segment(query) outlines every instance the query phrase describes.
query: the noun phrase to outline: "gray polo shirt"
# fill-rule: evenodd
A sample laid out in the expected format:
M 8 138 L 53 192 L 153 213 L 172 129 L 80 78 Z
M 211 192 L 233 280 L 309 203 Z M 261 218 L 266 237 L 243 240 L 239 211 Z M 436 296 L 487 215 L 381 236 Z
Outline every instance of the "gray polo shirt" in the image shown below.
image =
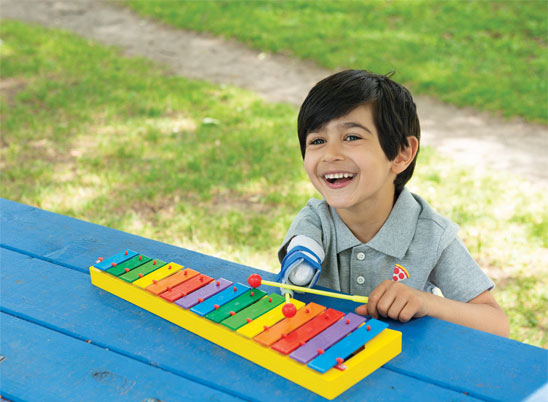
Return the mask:
M 404 266 L 410 277 L 401 282 L 419 290 L 430 291 L 434 286 L 439 288 L 445 297 L 463 302 L 467 302 L 485 291 L 494 287 L 494 283 L 488 278 L 474 260 L 458 236 L 458 226 L 448 219 L 436 213 L 423 199 L 404 188 L 397 200 L 387 220 L 374 237 L 368 243 L 361 243 L 353 234 L 334 210 L 323 200 L 311 199 L 294 220 L 285 238 L 279 253 L 280 262 L 285 255 L 288 242 L 295 236 L 301 234 L 313 239 L 324 248 L 326 256 L 322 264 L 322 270 L 318 285 L 352 294 L 368 296 L 372 290 L 384 280 L 392 280 L 395 263 Z

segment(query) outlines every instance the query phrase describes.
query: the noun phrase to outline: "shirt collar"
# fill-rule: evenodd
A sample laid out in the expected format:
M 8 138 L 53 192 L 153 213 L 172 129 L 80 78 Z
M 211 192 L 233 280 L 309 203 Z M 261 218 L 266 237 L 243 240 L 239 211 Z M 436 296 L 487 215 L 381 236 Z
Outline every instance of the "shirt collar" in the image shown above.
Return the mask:
M 420 206 L 411 193 L 405 187 L 400 194 L 389 216 L 381 228 L 373 238 L 366 245 L 382 253 L 402 259 L 410 245 L 415 233 L 416 223 L 420 213 Z M 337 253 L 347 249 L 355 247 L 362 244 L 354 235 L 338 215 L 334 208 L 330 208 L 334 221 L 337 237 Z

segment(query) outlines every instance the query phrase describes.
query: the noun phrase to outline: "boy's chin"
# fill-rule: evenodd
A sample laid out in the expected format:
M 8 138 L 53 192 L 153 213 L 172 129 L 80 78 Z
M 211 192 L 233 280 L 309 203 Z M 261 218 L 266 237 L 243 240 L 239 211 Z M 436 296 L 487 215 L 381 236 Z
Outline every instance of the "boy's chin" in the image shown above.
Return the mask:
M 333 208 L 338 209 L 347 209 L 352 207 L 353 203 L 346 199 L 341 199 L 337 197 L 331 197 L 327 196 L 327 198 L 324 194 L 324 198 L 328 205 Z

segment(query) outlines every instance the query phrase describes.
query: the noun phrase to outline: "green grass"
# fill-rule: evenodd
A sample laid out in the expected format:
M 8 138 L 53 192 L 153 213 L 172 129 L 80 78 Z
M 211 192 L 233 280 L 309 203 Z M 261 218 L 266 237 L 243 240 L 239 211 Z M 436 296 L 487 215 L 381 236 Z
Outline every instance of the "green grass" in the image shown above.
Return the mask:
M 123 2 L 142 15 L 158 19 L 175 27 L 208 32 L 241 41 L 263 51 L 285 53 L 314 61 L 330 69 L 359 68 L 381 73 L 397 70 L 396 79 L 409 86 L 414 93 L 433 95 L 442 100 L 461 106 L 469 106 L 506 116 L 517 116 L 546 124 L 548 120 L 548 60 L 546 56 L 548 32 L 548 3 L 543 0 L 515 1 L 386 1 L 241 1 L 128 0 Z
M 68 34 L 13 22 L 3 22 L 0 26 L 0 92 L 2 197 L 271 271 L 277 270 L 276 251 L 295 214 L 315 193 L 303 171 L 296 133 L 296 109 L 288 105 L 267 103 L 248 91 L 170 76 L 162 69 L 144 60 L 124 58 L 114 49 L 106 48 Z M 546 305 L 548 298 L 548 243 L 548 196 L 517 177 L 458 165 L 425 147 L 421 152 L 416 175 L 410 183 L 411 189 L 421 194 L 437 209 L 461 225 L 463 238 L 473 255 L 499 286 L 494 293 L 512 321 L 512 338 L 548 348 Z

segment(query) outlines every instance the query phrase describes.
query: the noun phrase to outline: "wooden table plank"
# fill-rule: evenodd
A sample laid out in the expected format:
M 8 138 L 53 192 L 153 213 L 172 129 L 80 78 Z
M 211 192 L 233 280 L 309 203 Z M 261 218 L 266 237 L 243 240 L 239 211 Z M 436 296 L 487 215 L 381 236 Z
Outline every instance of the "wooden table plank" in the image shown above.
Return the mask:
M 240 357 L 123 300 L 92 286 L 87 274 L 0 248 L 0 258 L 2 262 L 1 280 L 3 287 L 0 309 L 5 312 L 81 340 L 91 340 L 92 344 L 98 345 L 124 357 L 141 361 L 188 379 L 194 379 L 200 383 L 215 383 L 218 389 L 234 395 L 244 395 L 247 400 L 292 400 L 297 401 L 324 400 L 316 395 Z M 340 401 L 352 401 L 362 398 L 397 400 L 408 398 L 462 399 L 463 395 L 392 371 L 381 368 L 361 382 L 341 395 Z
M 15 400 L 51 402 L 66 401 L 142 401 L 146 400 L 165 401 L 201 401 L 205 400 L 228 401 L 243 401 L 240 398 L 184 378 L 130 358 L 125 357 L 88 343 L 4 313 L 0 313 L 2 333 L 0 347 L 5 358 L 0 364 L 1 388 L 3 397 Z

